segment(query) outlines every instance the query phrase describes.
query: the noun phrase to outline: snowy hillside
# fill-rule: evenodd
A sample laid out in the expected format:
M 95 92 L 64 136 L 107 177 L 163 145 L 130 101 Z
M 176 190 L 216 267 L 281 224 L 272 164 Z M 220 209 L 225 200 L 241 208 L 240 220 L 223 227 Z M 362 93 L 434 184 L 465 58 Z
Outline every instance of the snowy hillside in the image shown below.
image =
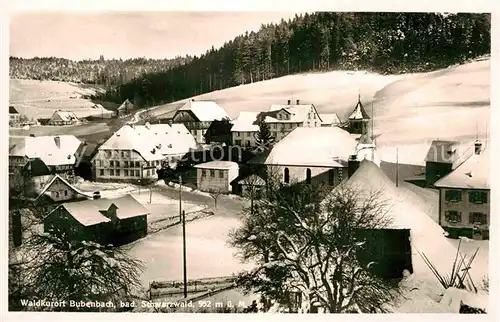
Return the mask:
M 233 119 L 242 111 L 262 111 L 268 109 L 271 104 L 285 103 L 289 100 L 299 100 L 303 103 L 313 103 L 320 113 L 337 113 L 343 120 L 355 105 L 359 92 L 369 115 L 373 101 L 374 119 L 374 133 L 380 134 L 377 143 L 382 160 L 392 162 L 396 161 L 396 147 L 399 147 L 399 162 L 411 164 L 422 164 L 430 143 L 433 139 L 446 139 L 475 140 L 477 130 L 484 139 L 490 116 L 490 58 L 429 73 L 398 75 L 381 75 L 364 72 L 337 71 L 324 73 L 314 73 L 288 76 L 213 92 L 196 97 L 196 99 L 214 100 L 226 110 Z M 153 114 L 160 115 L 170 112 L 181 106 L 185 100 L 159 107 Z

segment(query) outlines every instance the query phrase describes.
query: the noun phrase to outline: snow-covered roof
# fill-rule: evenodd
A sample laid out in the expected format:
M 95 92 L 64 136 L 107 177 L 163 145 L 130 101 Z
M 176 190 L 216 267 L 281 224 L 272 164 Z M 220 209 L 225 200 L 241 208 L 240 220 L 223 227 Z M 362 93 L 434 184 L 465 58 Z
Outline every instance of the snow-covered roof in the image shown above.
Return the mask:
M 333 113 L 329 114 L 319 114 L 320 119 L 321 117 L 322 123 L 323 124 L 332 125 L 336 124 L 340 124 L 341 122 L 337 114 Z
M 196 141 L 190 132 L 186 129 L 184 125 L 180 124 L 173 126 L 166 124 L 157 124 L 135 125 L 126 125 L 121 128 L 99 147 L 100 150 L 110 149 L 121 150 L 133 150 L 139 153 L 147 161 L 163 160 L 168 155 L 176 155 L 188 153 L 192 149 L 196 149 Z
M 88 193 L 84 192 L 78 189 L 72 185 L 66 180 L 62 177 L 56 174 L 49 183 L 45 185 L 45 186 L 39 194 L 37 198 L 37 199 L 43 196 L 46 192 L 56 181 L 60 181 L 65 185 L 71 189 L 78 194 L 85 197 L 90 198 L 93 196 Z
M 190 100 L 184 104 L 178 111 L 190 111 L 197 117 L 199 121 L 203 122 L 207 121 L 224 120 L 230 120 L 228 113 L 220 106 L 216 102 L 212 101 L 206 101 Z
M 118 111 L 119 110 L 121 111 L 126 109 L 128 110 L 132 110 L 134 107 L 132 103 L 127 99 L 118 107 Z
M 479 154 L 474 154 L 454 170 L 433 184 L 437 187 L 469 189 L 490 189 L 490 156 L 489 149 L 486 149 Z
M 363 203 L 372 193 L 380 192 L 380 201 L 387 204 L 387 215 L 392 221 L 388 229 L 409 229 L 411 238 L 413 271 L 418 278 L 424 278 L 435 279 L 435 277 L 418 253 L 424 253 L 437 268 L 439 272 L 446 272 L 450 270 L 457 249 L 446 239 L 444 231 L 429 215 L 436 207 L 426 203 L 422 197 L 402 184 L 398 188 L 383 172 L 377 165 L 365 159 L 352 176 L 338 186 L 333 190 L 339 190 L 345 187 L 352 189 L 358 193 L 358 202 Z
M 307 120 L 308 114 L 313 107 L 314 110 L 314 106 L 311 104 L 289 105 L 276 105 L 271 105 L 271 106 L 268 112 L 277 112 L 281 110 L 284 110 L 290 114 L 289 119 L 277 119 L 273 117 L 273 120 L 266 120 L 266 122 L 272 122 L 295 123 L 301 123 Z
M 312 166 L 343 167 L 351 154 L 355 153 L 357 143 L 355 139 L 346 131 L 337 127 L 297 127 L 274 146 L 264 163 L 266 164 L 281 165 Z
M 57 117 L 57 116 L 63 121 L 78 121 L 78 118 L 74 112 L 70 111 L 64 111 L 59 110 L 55 111 L 51 118 L 52 119 Z
M 361 102 L 360 98 L 358 98 L 358 101 L 353 111 L 349 116 L 348 119 L 351 120 L 361 120 L 365 119 L 366 120 L 370 119 L 369 115 L 368 115 L 363 106 Z
M 236 162 L 228 161 L 211 161 L 209 162 L 208 162 L 196 165 L 195 168 L 204 169 L 219 169 L 223 170 L 226 169 L 237 168 L 239 167 L 237 163 Z
M 47 166 L 66 165 L 73 165 L 76 161 L 76 153 L 81 143 L 81 141 L 72 135 L 62 135 L 58 136 L 40 136 L 36 137 L 18 136 L 9 136 L 9 156 L 15 156 L 26 157 L 31 159 L 38 158 L 42 160 Z
M 447 163 L 451 164 L 455 167 L 467 159 L 474 152 L 474 147 L 472 143 L 461 143 L 457 141 L 433 140 L 426 156 L 425 160 L 426 162 Z
M 93 200 L 88 200 L 77 202 L 71 202 L 65 203 L 60 206 L 64 208 L 80 223 L 85 226 L 90 226 L 105 222 L 112 221 L 105 216 L 102 212 L 108 210 L 113 203 L 116 207 L 116 214 L 119 219 L 125 219 L 138 216 L 146 215 L 150 213 L 148 209 L 147 209 L 134 198 L 130 195 L 126 195 L 121 197 L 113 199 L 104 199 L 104 198 Z
M 256 124 L 257 120 L 257 116 L 260 114 L 257 112 L 240 112 L 239 116 L 235 119 L 231 121 L 233 125 L 231 129 L 232 132 L 255 132 L 259 131 L 259 126 Z

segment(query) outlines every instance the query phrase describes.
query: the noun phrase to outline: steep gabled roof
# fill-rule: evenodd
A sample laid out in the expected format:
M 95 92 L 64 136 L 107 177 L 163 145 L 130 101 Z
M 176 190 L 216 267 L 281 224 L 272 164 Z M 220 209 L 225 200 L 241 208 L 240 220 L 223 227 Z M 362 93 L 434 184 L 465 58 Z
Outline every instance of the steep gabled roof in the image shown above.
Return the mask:
M 177 111 L 191 111 L 199 121 L 203 122 L 207 121 L 222 120 L 230 120 L 228 113 L 220 106 L 216 102 L 212 101 L 189 100 Z
M 488 149 L 486 149 L 479 154 L 474 154 L 470 157 L 453 171 L 437 181 L 434 185 L 437 187 L 467 189 L 490 189 L 490 154 Z
M 358 101 L 352 113 L 349 115 L 348 119 L 351 120 L 369 120 L 370 118 L 363 106 L 363 105 L 361 102 L 360 97 L 358 97 Z
M 79 120 L 75 113 L 71 111 L 64 111 L 58 110 L 54 112 L 50 119 L 52 120 L 53 118 L 56 119 L 58 118 L 63 121 L 77 121 Z
M 134 105 L 127 99 L 118 107 L 118 110 L 122 111 L 123 110 L 130 110 L 134 109 Z
M 37 199 L 42 198 L 40 197 L 44 196 L 47 191 L 56 181 L 60 181 L 61 182 L 75 192 L 83 197 L 90 198 L 93 196 L 89 194 L 82 191 L 78 189 L 72 185 L 66 180 L 60 176 L 56 174 L 52 179 L 43 189 L 38 195 Z
M 340 119 L 337 114 L 333 113 L 329 114 L 319 114 L 320 119 L 321 117 L 322 123 L 322 124 L 333 125 L 339 124 L 341 123 Z
M 462 143 L 457 141 L 436 140 L 432 141 L 432 142 L 425 159 L 426 162 L 431 162 L 452 164 L 453 169 L 462 163 L 474 153 L 474 147 L 472 143 Z
M 316 110 L 313 104 L 288 105 L 278 105 L 274 104 L 276 105 L 272 105 L 267 113 L 268 116 L 274 118 L 271 120 L 266 119 L 266 122 L 273 122 L 294 123 L 300 123 L 305 122 L 307 118 L 310 111 L 312 109 Z M 283 110 L 290 114 L 290 118 L 286 120 L 280 119 L 282 120 L 276 118 L 277 113 L 282 110 Z

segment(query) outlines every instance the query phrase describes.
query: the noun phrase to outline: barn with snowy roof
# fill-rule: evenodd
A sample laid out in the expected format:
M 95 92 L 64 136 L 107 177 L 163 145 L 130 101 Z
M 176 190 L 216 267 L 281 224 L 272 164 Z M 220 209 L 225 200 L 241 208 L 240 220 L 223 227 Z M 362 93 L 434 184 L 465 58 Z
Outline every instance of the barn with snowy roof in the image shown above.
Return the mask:
M 416 193 L 411 189 L 408 183 L 400 184 L 397 188 L 394 182 L 389 179 L 376 164 L 368 160 L 363 160 L 349 178 L 334 189 L 335 192 L 345 188 L 356 191 L 359 203 L 362 203 L 374 193 L 380 193 L 379 197 L 387 206 L 385 215 L 391 222 L 386 228 L 367 235 L 367 243 L 369 247 L 365 256 L 366 260 L 379 262 L 374 270 L 383 277 L 392 278 L 403 278 L 403 271 L 407 270 L 420 280 L 430 280 L 435 281 L 435 277 L 419 253 L 424 253 L 436 267 L 439 272 L 449 271 L 453 262 L 456 252 L 456 248 L 448 240 L 443 229 L 429 216 L 435 209 L 434 205 L 428 204 Z
M 182 107 L 177 110 L 173 117 L 172 122 L 184 124 L 188 130 L 192 133 L 198 143 L 205 143 L 205 135 L 213 121 L 219 121 L 230 120 L 230 117 L 224 108 L 223 108 L 213 101 L 208 101 L 191 99 L 185 103 Z

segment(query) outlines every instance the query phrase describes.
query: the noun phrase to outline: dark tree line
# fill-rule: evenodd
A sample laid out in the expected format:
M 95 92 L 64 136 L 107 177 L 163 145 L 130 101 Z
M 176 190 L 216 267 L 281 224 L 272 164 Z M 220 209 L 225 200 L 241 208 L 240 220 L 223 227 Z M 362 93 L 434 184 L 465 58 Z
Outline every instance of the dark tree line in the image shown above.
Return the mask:
M 360 69 L 383 73 L 420 72 L 434 70 L 490 53 L 490 15 L 470 13 L 450 14 L 426 13 L 353 13 L 319 12 L 311 14 L 297 15 L 292 19 L 275 24 L 262 25 L 258 32 L 248 32 L 227 42 L 219 49 L 211 48 L 204 54 L 185 63 L 163 71 L 147 73 L 128 82 L 112 87 L 97 99 L 119 102 L 129 98 L 140 106 L 151 106 L 182 99 L 221 89 L 287 75 L 312 71 L 325 71 L 339 69 Z
M 102 55 L 99 60 L 89 60 L 75 61 L 56 57 L 40 58 L 37 57 L 28 59 L 14 57 L 10 57 L 10 77 L 14 78 L 25 79 L 47 80 L 71 82 L 108 86 L 117 86 L 128 82 L 147 73 L 162 72 L 179 65 L 189 62 L 192 58 L 188 56 L 184 57 L 177 57 L 173 59 L 153 59 L 137 58 L 124 60 L 120 59 L 116 59 L 106 60 Z

